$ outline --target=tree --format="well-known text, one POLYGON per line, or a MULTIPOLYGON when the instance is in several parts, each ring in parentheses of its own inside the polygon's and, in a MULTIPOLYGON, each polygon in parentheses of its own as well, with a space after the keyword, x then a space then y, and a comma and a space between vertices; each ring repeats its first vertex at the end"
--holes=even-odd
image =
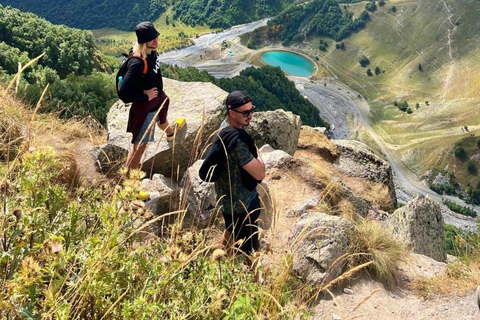
POLYGON ((369 77, 373 76, 372 72, 370 68, 368 68, 366 72, 366 73, 369 77))
POLYGON ((360 65, 363 67, 365 67, 369 65, 370 63, 369 59, 364 54, 359 60, 360 65))
POLYGON ((377 10, 377 6, 376 6, 375 2, 369 2, 365 5, 365 9, 370 12, 375 12, 377 10))
POLYGON ((465 150, 464 148, 460 146, 456 146, 455 151, 454 153, 456 158, 463 161, 466 160, 467 155, 465 150))
POLYGON ((467 163, 467 169, 470 174, 475 175, 477 172, 477 168, 475 162, 473 160, 469 160, 467 163))
POLYGON ((385 1, 384 0, 380 0, 378 3, 379 6, 382 7, 385 5, 385 1))
POLYGON ((415 108, 418 109, 420 108, 420 104, 418 103, 417 102, 415 108))
POLYGON ((397 11, 397 10, 396 6, 392 6, 391 8, 391 12, 396 13, 397 11))
POLYGON ((375 68, 375 74, 378 75, 381 73, 381 69, 377 66, 375 68))
POLYGON ((419 71, 423 72, 423 69, 421 63, 419 63, 418 67, 419 71))
POLYGON ((340 44, 340 49, 343 51, 346 49, 345 46, 344 42, 342 41, 340 44))
POLYGON ((407 111, 409 108, 408 102, 404 100, 402 100, 397 103, 397 105, 399 110, 403 112, 407 112, 407 111))

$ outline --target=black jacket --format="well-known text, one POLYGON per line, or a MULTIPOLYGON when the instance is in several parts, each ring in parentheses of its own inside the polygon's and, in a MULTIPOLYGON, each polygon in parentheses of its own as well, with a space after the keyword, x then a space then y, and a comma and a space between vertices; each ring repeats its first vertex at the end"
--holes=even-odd
POLYGON ((119 95, 126 98, 124 101, 133 102, 143 102, 148 101, 148 96, 142 92, 144 90, 148 90, 157 86, 159 96, 163 89, 163 81, 160 69, 160 62, 158 59, 158 53, 154 51, 146 57, 148 68, 147 74, 143 75, 144 62, 141 59, 133 58, 128 61, 128 70, 123 79, 119 91, 119 95))

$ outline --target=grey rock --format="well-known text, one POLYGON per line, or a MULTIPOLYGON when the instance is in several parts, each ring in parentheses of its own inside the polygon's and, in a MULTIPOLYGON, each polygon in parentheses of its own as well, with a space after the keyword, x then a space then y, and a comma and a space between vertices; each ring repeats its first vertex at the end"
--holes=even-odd
POLYGON ((186 171, 180 185, 182 189, 182 201, 187 210, 186 222, 194 224, 201 228, 205 228, 211 222, 212 216, 215 212, 216 202, 216 194, 214 186, 214 183, 206 182, 201 180, 198 173, 203 160, 198 160, 186 171))
POLYGON ((321 133, 327 136, 328 136, 328 129, 325 127, 312 127, 312 129, 321 133))
POLYGON ((365 218, 368 214, 373 208, 373 204, 369 201, 359 196, 341 181, 337 181, 337 183, 341 186, 343 198, 347 199, 352 205, 356 213, 365 218))
POLYGON ((480 286, 478 286, 476 290, 476 297, 477 305, 479 308, 480 310, 480 286))
POLYGON ((405 206, 396 210, 393 214, 388 217, 387 222, 388 228, 392 233, 396 237, 402 241, 416 253, 422 254, 430 257, 438 261, 444 262, 447 258, 445 248, 444 236, 443 232, 444 222, 439 204, 427 196, 419 195, 405 206))
POLYGON ((309 210, 317 206, 320 200, 320 196, 316 196, 307 199, 297 205, 288 211, 287 210, 286 216, 289 217, 298 217, 300 216, 309 210))
POLYGON ((92 150, 93 158, 96 159, 95 164, 97 171, 108 176, 116 174, 119 168, 124 164, 125 164, 128 153, 128 151, 115 145, 109 144, 99 146, 95 146, 92 150))
POLYGON ((443 175, 440 173, 439 172, 435 178, 432 183, 434 184, 445 185, 451 185, 446 175, 443 175))
MULTIPOLYGON (((155 141, 150 144, 145 157, 143 167, 148 173, 152 169, 154 173, 160 173, 169 177, 173 169, 174 174, 178 172, 181 177, 188 167, 191 156, 196 154, 196 146, 202 146, 209 136, 218 129, 221 122, 225 117, 223 102, 228 93, 210 83, 190 82, 186 83, 164 78, 164 89, 170 100, 168 119, 171 124, 178 117, 186 117, 186 125, 178 134, 175 144, 167 143, 164 133, 157 127, 155 134, 155 141)), ((131 134, 126 132, 129 110, 130 106, 118 101, 111 108, 107 116, 108 138, 108 144, 127 151, 131 148, 131 134)))
POLYGON ((293 238, 296 246, 293 251, 293 270, 309 282, 313 284, 325 284, 341 274, 341 263, 336 264, 336 267, 331 269, 331 265, 336 259, 345 254, 349 243, 349 234, 353 229, 353 225, 347 220, 341 217, 333 216, 318 212, 314 212, 303 215, 295 225, 293 238))
POLYGON ((273 204, 274 200, 270 192, 269 187, 267 183, 263 181, 263 182, 259 184, 256 188, 259 196, 262 208, 258 220, 258 226, 263 229, 266 230, 270 229, 272 225, 274 219, 273 218, 275 215, 275 207, 277 207, 273 204))
POLYGON ((354 291, 352 289, 348 288, 344 288, 343 291, 345 294, 348 294, 353 295, 354 293, 354 291))
POLYGON ((155 174, 151 179, 142 179, 141 189, 149 193, 150 200, 145 203, 146 208, 150 210, 155 216, 159 216, 166 213, 177 210, 179 201, 179 191, 178 189, 169 178, 165 178, 165 177, 159 174, 155 174))
POLYGON ((267 174, 271 169, 280 168, 286 165, 292 161, 293 157, 284 151, 280 150, 275 150, 268 144, 263 146, 259 149, 261 156, 264 161, 267 174))
POLYGON ((259 112, 254 115, 247 130, 254 140, 258 147, 267 144, 278 150, 282 150, 291 155, 293 155, 297 148, 301 127, 301 122, 300 117, 290 112, 287 112, 281 109, 273 111, 259 112))
POLYGON ((385 184, 388 188, 391 199, 391 211, 396 207, 396 197, 394 184, 392 170, 388 162, 375 155, 370 148, 361 142, 350 140, 334 140, 333 142, 337 145, 339 156, 336 161, 336 164, 340 171, 349 176, 364 178, 372 182, 379 182, 385 184))

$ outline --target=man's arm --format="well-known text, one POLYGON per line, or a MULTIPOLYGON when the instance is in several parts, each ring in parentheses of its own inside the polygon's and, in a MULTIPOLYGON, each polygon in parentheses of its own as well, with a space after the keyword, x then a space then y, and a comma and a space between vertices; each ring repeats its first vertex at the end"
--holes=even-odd
POLYGON ((241 167, 248 172, 251 176, 257 180, 261 181, 261 180, 265 179, 266 174, 265 173, 265 165, 263 159, 262 159, 259 151, 257 147, 257 158, 253 157, 251 161, 241 167))

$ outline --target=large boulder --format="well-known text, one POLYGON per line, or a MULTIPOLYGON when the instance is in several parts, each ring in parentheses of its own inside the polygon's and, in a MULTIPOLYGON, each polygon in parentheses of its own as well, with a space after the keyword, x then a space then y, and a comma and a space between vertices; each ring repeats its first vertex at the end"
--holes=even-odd
POLYGON ((340 171, 347 175, 354 177, 358 177, 366 179, 372 182, 383 183, 388 187, 388 192, 391 199, 390 211, 395 208, 397 203, 393 178, 392 169, 388 162, 375 155, 369 147, 361 142, 350 140, 335 140, 334 143, 336 144, 339 155, 336 161, 336 164, 340 171))
POLYGON ((212 216, 216 211, 216 193, 214 187, 214 183, 205 182, 199 178, 199 169, 204 160, 198 160, 186 171, 180 185, 182 189, 182 205, 187 209, 187 213, 185 221, 188 223, 192 223, 201 228, 205 228, 212 221, 212 216))
POLYGON ((387 219, 387 224, 388 228, 396 238, 402 241, 416 253, 428 256, 438 261, 445 262, 447 257, 445 249, 444 234, 444 222, 439 204, 427 196, 419 195, 402 208, 398 209, 391 215, 387 219))
POLYGON ((293 254, 293 270, 312 284, 323 284, 327 283, 341 274, 341 269, 342 263, 338 263, 332 269, 332 263, 340 257, 345 254, 349 243, 349 236, 353 229, 353 225, 346 219, 336 216, 331 216, 324 213, 316 212, 304 214, 295 225, 293 239, 294 243, 293 254))
POLYGON ((290 112, 287 112, 281 109, 273 111, 259 112, 255 113, 247 130, 254 140, 257 146, 262 146, 268 143, 273 149, 282 150, 291 155, 293 155, 297 148, 301 127, 301 122, 300 117, 290 112))
MULTIPOLYGON (((149 145, 143 166, 144 170, 169 176, 173 167, 174 175, 178 171, 181 176, 188 167, 191 157, 213 132, 217 130, 221 122, 225 117, 223 101, 228 94, 224 91, 211 83, 193 82, 186 83, 164 78, 164 90, 171 100, 168 113, 168 119, 171 124, 178 117, 186 117, 186 126, 180 131, 174 144, 167 142, 164 135, 157 126, 155 134, 155 141, 149 145), (172 150, 174 151, 172 162, 172 150)), ((130 104, 125 105, 122 101, 118 101, 111 108, 107 116, 108 138, 108 144, 118 149, 128 151, 131 147, 131 134, 126 132, 127 123, 130 104)), ((120 151, 113 154, 122 154, 120 151)), ((112 162, 116 159, 108 159, 112 162)))

